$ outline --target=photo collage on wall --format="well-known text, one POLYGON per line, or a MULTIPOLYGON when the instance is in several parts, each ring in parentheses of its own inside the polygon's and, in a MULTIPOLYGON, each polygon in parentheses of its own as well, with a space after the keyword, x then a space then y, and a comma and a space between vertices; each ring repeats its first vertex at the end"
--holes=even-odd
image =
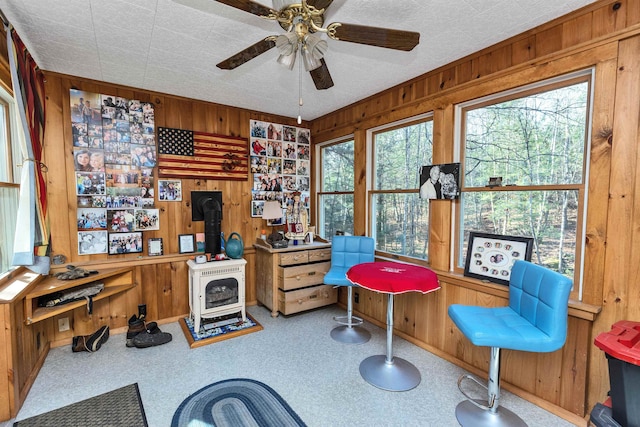
POLYGON ((159 230, 159 212, 154 207, 154 168, 156 164, 156 142, 153 104, 110 95, 92 93, 71 89, 70 100, 73 142, 74 178, 76 183, 77 207, 78 253, 84 255, 104 253, 117 254, 142 252, 142 230, 159 230))
POLYGON ((295 192, 300 192, 300 199, 308 211, 309 207, 310 173, 310 129, 260 121, 250 120, 250 165, 253 181, 251 213, 252 217, 261 217, 264 201, 277 201, 281 203, 283 210, 283 218, 287 207, 294 204, 293 196, 295 192))

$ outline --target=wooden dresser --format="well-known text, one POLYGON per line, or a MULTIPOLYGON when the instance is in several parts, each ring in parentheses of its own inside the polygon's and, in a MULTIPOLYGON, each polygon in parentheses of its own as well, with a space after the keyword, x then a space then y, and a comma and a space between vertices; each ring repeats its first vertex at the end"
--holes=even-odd
POLYGON ((337 289, 329 285, 324 285, 323 280, 330 267, 331 244, 326 242, 314 242, 310 244, 298 245, 291 245, 287 248, 279 249, 273 249, 265 241, 259 240, 255 243, 256 253, 256 296, 258 301, 269 309, 274 318, 280 313, 287 315, 335 303, 337 302, 337 289))

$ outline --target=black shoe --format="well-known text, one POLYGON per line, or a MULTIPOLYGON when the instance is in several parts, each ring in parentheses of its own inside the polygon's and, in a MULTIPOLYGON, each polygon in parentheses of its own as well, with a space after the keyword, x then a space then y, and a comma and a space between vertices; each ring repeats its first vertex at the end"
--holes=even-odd
POLYGON ((156 331, 152 333, 148 331, 138 334, 134 337, 132 341, 134 346, 138 348, 145 348, 165 344, 172 340, 172 336, 170 333, 162 332, 156 327, 156 331))

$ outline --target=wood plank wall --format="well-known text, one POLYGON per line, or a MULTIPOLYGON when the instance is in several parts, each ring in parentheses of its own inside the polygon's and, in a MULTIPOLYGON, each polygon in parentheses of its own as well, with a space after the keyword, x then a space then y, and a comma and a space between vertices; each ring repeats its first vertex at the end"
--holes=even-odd
MULTIPOLYGON (((592 344, 598 333, 609 331, 611 324, 622 319, 640 321, 640 287, 637 282, 640 253, 640 179, 638 174, 640 137, 640 1, 600 1, 580 10, 315 120, 311 123, 314 144, 353 134, 355 141, 355 177, 366 177, 366 130, 430 111, 434 111, 434 163, 452 160, 454 145, 454 105, 458 103, 566 73, 591 67, 595 68, 594 105, 590 159, 590 172, 586 230, 583 302, 603 308, 594 321, 576 311, 570 315, 568 341, 563 349, 548 355, 505 351, 502 360, 502 377, 504 386, 569 419, 587 416, 594 404, 605 399, 610 386, 604 353, 592 344)), ((395 302, 395 325, 401 336, 472 371, 486 373, 489 356, 487 348, 475 348, 454 326, 445 312, 451 303, 493 306, 507 304, 506 293, 500 294, 495 288, 447 272, 453 247, 450 235, 452 216, 449 204, 433 204, 431 210, 429 244, 430 266, 441 273, 442 291, 424 296, 402 295, 395 302)), ((377 294, 360 289, 360 303, 354 307, 364 317, 380 325, 385 322, 385 301, 377 294)), ((365 233, 366 212, 355 209, 356 233, 365 233)), ((356 200, 366 200, 364 184, 358 181, 356 200)))
MULTIPOLYGON (((367 200, 364 192, 366 129, 434 110, 435 161, 449 161, 453 155, 453 107, 456 103, 593 65, 596 70, 586 245, 584 302, 603 307, 595 322, 574 313, 569 320, 569 338, 564 349, 548 355, 508 352, 503 353, 503 385, 567 418, 585 416, 595 403, 604 399, 609 386, 606 359, 593 344, 594 337, 619 319, 640 320, 640 295, 636 281, 640 255, 638 202, 640 198, 638 163, 640 47, 640 4, 637 0, 601 1, 571 14, 311 122, 313 143, 351 134, 355 135, 357 189, 356 200, 367 200)), ((73 88, 139 99, 156 105, 156 125, 248 137, 250 118, 294 125, 293 119, 46 72, 47 120, 44 160, 49 167, 47 178, 51 218, 53 255, 64 254, 70 263, 103 266, 132 265, 138 286, 127 293, 96 304, 94 316, 89 317, 79 308, 72 315, 72 331, 58 333, 55 318, 24 334, 23 351, 36 346, 33 341, 69 341, 74 334, 88 333, 107 321, 112 328, 125 327, 127 318, 136 313, 138 303, 147 303, 150 319, 175 319, 188 311, 185 257, 177 255, 177 234, 202 232, 203 223, 191 223, 188 196, 180 203, 160 202, 162 231, 146 232, 144 237, 163 237, 166 256, 152 260, 134 255, 104 255, 78 256, 75 223, 76 203, 70 127, 69 89, 73 88)), ((441 271, 442 291, 424 296, 405 295, 396 299, 395 324, 400 335, 433 352, 478 373, 486 371, 488 351, 472 347, 447 318, 446 309, 450 303, 504 305, 507 293, 446 272, 452 246, 449 232, 452 219, 448 207, 436 203, 431 216, 430 249, 432 267, 441 271)), ((254 253, 250 245, 266 224, 249 216, 251 182, 182 180, 186 196, 192 190, 223 190, 224 200, 222 230, 227 234, 238 231, 244 239, 247 264, 247 302, 255 303, 254 253)), ((380 294, 363 291, 357 310, 368 319, 383 325, 386 311, 385 301, 380 294)), ((355 232, 365 234, 365 210, 355 210, 355 232)), ((19 375, 26 384, 27 369, 19 375)))
POLYGON ((177 97, 128 87, 46 72, 46 106, 47 118, 44 155, 44 163, 49 166, 47 178, 52 236, 52 256, 65 255, 68 263, 76 265, 90 265, 100 268, 125 265, 134 267, 137 287, 127 293, 96 304, 94 316, 90 317, 82 310, 73 311, 71 331, 60 333, 55 330, 51 341, 69 340, 73 335, 90 333, 108 322, 112 328, 125 327, 130 316, 137 313, 137 304, 147 304, 148 320, 173 319, 188 313, 188 279, 185 261, 190 255, 178 255, 178 235, 205 231, 203 222, 191 222, 190 192, 194 190, 223 191, 223 219, 221 228, 227 237, 234 231, 242 236, 245 245, 246 273, 246 304, 256 304, 253 243, 267 223, 258 218, 251 218, 250 211, 252 175, 245 181, 182 179, 183 202, 168 202, 156 201, 156 206, 160 211, 161 230, 144 232, 144 254, 110 255, 103 254, 79 256, 77 248, 76 207, 69 93, 72 88, 95 93, 111 94, 155 104, 155 126, 172 127, 249 138, 249 120, 262 120, 296 126, 295 119, 265 114, 233 107, 177 97), (146 238, 163 237, 165 256, 146 257, 146 238))

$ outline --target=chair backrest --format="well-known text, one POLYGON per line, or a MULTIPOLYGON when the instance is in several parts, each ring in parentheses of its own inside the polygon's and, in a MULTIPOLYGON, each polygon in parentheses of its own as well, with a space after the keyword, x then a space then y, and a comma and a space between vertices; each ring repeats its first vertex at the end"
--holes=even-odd
POLYGON ((521 316, 550 337, 550 342, 538 351, 554 351, 562 347, 566 339, 567 329, 568 303, 569 296, 572 286, 572 281, 561 274, 530 262, 517 260, 511 271, 509 294, 509 307, 521 316))
POLYGON ((373 238, 364 236, 348 236, 340 235, 332 237, 331 256, 331 266, 335 267, 349 268, 357 264, 374 261, 375 242, 373 238))

